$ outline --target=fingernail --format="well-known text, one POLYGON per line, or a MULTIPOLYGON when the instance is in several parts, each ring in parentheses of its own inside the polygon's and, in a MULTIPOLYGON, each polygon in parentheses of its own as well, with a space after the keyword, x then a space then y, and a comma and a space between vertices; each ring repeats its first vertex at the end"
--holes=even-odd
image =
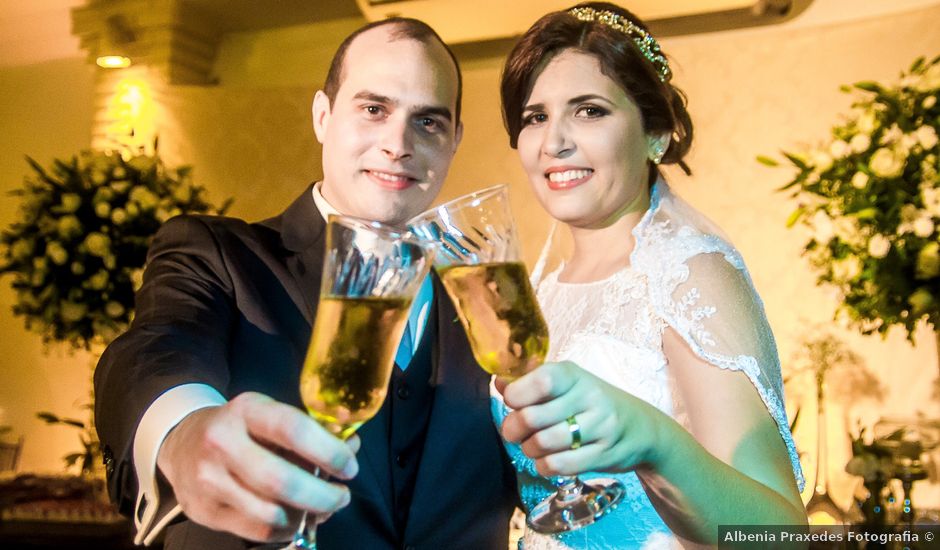
POLYGON ((355 477, 359 470, 358 462, 355 459, 348 461, 342 472, 343 476, 348 479, 355 477))
POLYGON ((340 503, 340 508, 347 506, 350 503, 351 499, 351 494, 348 490, 344 492, 344 493, 340 503))

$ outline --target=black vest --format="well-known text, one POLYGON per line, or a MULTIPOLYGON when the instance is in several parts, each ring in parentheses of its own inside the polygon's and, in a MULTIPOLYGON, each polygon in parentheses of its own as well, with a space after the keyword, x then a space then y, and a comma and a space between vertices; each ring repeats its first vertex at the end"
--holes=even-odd
POLYGON ((409 364, 403 372, 397 365, 393 372, 384 406, 384 413, 388 415, 389 466, 391 470, 392 492, 394 499, 394 516, 397 532, 401 540, 407 520, 424 443, 433 400, 432 373, 432 356, 437 338, 437 321, 436 308, 431 306, 425 330, 409 364))

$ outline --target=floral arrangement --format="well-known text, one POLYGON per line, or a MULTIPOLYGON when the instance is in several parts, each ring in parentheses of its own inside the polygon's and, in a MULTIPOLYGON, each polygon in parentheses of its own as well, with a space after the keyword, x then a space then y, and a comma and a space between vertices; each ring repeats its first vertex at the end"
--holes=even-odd
POLYGON ((895 454, 887 443, 879 439, 868 440, 865 434, 866 430, 861 428, 857 436, 850 435, 852 446, 852 457, 846 465, 844 470, 849 474, 861 477, 866 483, 886 483, 895 476, 895 454))
MULTIPOLYGON (((780 190, 791 190, 799 205, 788 221, 789 227, 801 221, 813 233, 803 250, 818 273, 818 281, 836 286, 845 299, 837 314, 866 334, 877 332, 885 334, 892 325, 903 325, 911 339, 916 323, 922 319, 940 329, 940 178, 938 174, 938 133, 940 126, 940 55, 929 62, 921 57, 892 86, 863 81, 841 89, 856 96, 850 115, 832 129, 831 138, 820 146, 804 152, 782 153, 797 172, 795 177, 780 190)), ((774 158, 758 157, 759 161, 772 166, 780 165, 774 158)))
POLYGON ((13 312, 25 318, 26 327, 41 334, 44 341, 65 341, 76 347, 88 348, 94 339, 107 342, 126 328, 132 318, 134 290, 139 287, 147 250, 153 235, 165 220, 182 213, 224 213, 230 201, 216 209, 206 200, 206 189, 192 182, 190 166, 168 170, 156 153, 123 156, 115 151, 84 151, 67 160, 55 159, 49 169, 26 157, 34 172, 26 177, 24 187, 11 193, 21 198, 20 218, 0 233, 0 274, 12 274, 16 300, 13 312))

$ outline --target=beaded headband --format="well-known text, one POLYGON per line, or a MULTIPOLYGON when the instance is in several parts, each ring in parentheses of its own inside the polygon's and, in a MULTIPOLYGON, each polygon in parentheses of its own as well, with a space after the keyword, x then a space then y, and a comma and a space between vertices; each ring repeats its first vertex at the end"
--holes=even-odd
POLYGON ((671 78, 672 74, 665 57, 660 51, 660 47, 653 37, 646 31, 620 15, 607 10, 596 10, 590 7, 576 7, 567 12, 582 22, 598 22, 621 32, 628 36, 643 56, 652 64, 658 75, 661 82, 668 82, 671 78))

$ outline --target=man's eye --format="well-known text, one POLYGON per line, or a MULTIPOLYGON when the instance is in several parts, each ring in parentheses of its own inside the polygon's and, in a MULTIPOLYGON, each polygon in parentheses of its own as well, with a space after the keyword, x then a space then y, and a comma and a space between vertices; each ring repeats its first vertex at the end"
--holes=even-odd
POLYGON ((423 117, 419 119, 419 124, 424 128, 430 130, 434 130, 439 129, 441 125, 438 121, 433 118, 429 117, 423 117))
POLYGON ((380 106, 374 105, 369 105, 365 107, 365 109, 367 113, 374 116, 378 115, 382 113, 382 109, 380 106))

